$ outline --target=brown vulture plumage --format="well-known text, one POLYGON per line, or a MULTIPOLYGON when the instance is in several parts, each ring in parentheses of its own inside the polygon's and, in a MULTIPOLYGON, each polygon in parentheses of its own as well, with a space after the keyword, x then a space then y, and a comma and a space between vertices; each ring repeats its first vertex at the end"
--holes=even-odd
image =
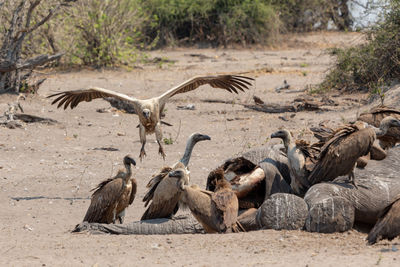
MULTIPOLYGON (((376 127, 379 127, 380 123, 385 117, 390 116, 400 120, 400 110, 394 108, 383 106, 379 106, 372 108, 369 112, 361 113, 357 120, 363 121, 367 123, 376 127)), ((381 147, 385 149, 390 148, 400 142, 400 128, 390 128, 385 135, 378 137, 381 147)))
POLYGON ((196 76, 169 90, 160 96, 149 99, 142 100, 130 97, 126 95, 102 88, 94 87, 86 90, 66 91, 59 93, 53 94, 47 97, 57 97, 51 104, 58 103, 58 108, 64 105, 64 110, 69 106, 73 109, 82 101, 90 102, 92 100, 98 98, 112 97, 131 102, 135 108, 136 113, 139 117, 139 132, 141 144, 142 144, 139 156, 141 160, 146 155, 144 147, 146 142, 146 135, 155 133, 159 148, 159 152, 165 160, 165 153, 161 144, 162 138, 161 124, 160 117, 165 105, 172 96, 194 90, 202 85, 207 84, 214 88, 220 88, 231 92, 237 93, 246 89, 252 84, 248 81, 255 79, 244 76, 232 75, 217 75, 215 76, 196 76))
POLYGON ((380 217, 373 228, 368 235, 367 240, 370 245, 374 244, 382 239, 388 239, 389 241, 400 235, 400 195, 398 195, 393 202, 384 209, 381 213, 380 217))
POLYGON ((303 140, 298 140, 294 141, 291 133, 287 130, 283 129, 276 132, 271 135, 271 138, 282 138, 287 153, 292 180, 291 183, 291 187, 296 194, 300 195, 304 195, 310 186, 308 181, 308 177, 317 162, 320 150, 318 146, 311 145, 307 142, 303 140))
MULTIPOLYGON (((263 169, 243 157, 236 157, 228 160, 222 165, 216 169, 221 168, 224 170, 224 177, 231 185, 233 191, 239 199, 239 208, 242 209, 257 208, 261 206, 265 198, 265 190, 266 186, 265 181, 265 174, 263 169)), ((206 190, 212 191, 214 192, 216 187, 216 183, 219 178, 215 170, 210 172, 207 179, 206 190)))
POLYGON ((115 223, 117 218, 121 224, 124 221, 125 210, 134 200, 137 188, 137 184, 136 179, 132 178, 131 164, 136 165, 135 161, 128 155, 125 156, 123 161, 126 171, 120 170, 115 177, 106 180, 102 182, 95 188, 91 191, 95 190, 91 198, 91 202, 83 221, 91 223, 115 223))
POLYGON ((348 175, 350 181, 355 185, 354 180, 354 170, 357 160, 361 157, 367 155, 370 151, 374 142, 377 137, 382 136, 392 127, 400 127, 400 121, 389 116, 381 121, 379 129, 372 126, 366 125, 366 123, 358 121, 354 124, 346 125, 336 130, 331 138, 322 146, 318 161, 309 176, 308 179, 311 185, 325 181, 331 181, 340 176, 348 175))
POLYGON ((237 220, 238 212, 238 200, 235 193, 231 189, 230 183, 223 178, 224 172, 222 168, 220 168, 215 171, 218 178, 216 185, 215 192, 200 189, 197 185, 188 186, 184 184, 186 174, 183 169, 178 169, 169 173, 169 177, 175 177, 179 179, 180 187, 183 193, 181 202, 187 206, 188 206, 194 216, 204 228, 207 233, 212 233, 239 232, 239 225, 237 220))
MULTIPOLYGON (((147 187, 149 188, 143 199, 145 203, 145 208, 150 202, 149 206, 142 216, 140 220, 146 220, 160 218, 169 218, 175 214, 179 208, 179 202, 182 193, 177 186, 176 179, 168 178, 168 173, 173 170, 180 168, 186 171, 188 179, 189 179, 189 172, 187 167, 195 144, 200 141, 207 140, 212 140, 209 136, 196 133, 189 136, 183 157, 171 167, 165 167, 149 181, 147 187)), ((185 184, 188 184, 189 180, 187 180, 185 184)))

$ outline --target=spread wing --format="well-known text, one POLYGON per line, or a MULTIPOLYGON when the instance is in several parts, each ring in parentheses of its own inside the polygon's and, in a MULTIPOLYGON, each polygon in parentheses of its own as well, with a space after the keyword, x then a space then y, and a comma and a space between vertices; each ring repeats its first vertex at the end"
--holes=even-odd
POLYGON ((398 195, 392 203, 385 208, 382 212, 380 217, 375 225, 368 235, 367 239, 369 244, 373 244, 383 238, 387 238, 387 239, 391 240, 400 234, 400 195, 398 195))
POLYGON ((238 200, 234 192, 231 190, 225 189, 227 190, 222 190, 215 192, 212 196, 212 201, 214 205, 217 217, 217 225, 223 225, 219 229, 230 228, 235 224, 237 220, 238 206, 238 200))
POLYGON ((196 89, 202 85, 207 84, 214 88, 224 89, 230 92, 238 93, 238 91, 243 91, 251 85, 250 81, 255 80, 249 77, 236 75, 218 75, 216 76, 196 76, 169 90, 160 96, 159 98, 161 110, 162 110, 168 100, 173 96, 177 94, 185 93, 196 89))
POLYGON ((358 158, 367 154, 370 150, 376 137, 374 131, 368 128, 359 130, 354 126, 347 126, 337 131, 337 132, 332 138, 328 140, 322 148, 318 161, 309 176, 308 179, 311 185, 324 181, 331 181, 337 177, 340 176, 349 174, 353 168, 358 158))
POLYGON ((112 223, 112 211, 113 207, 117 205, 123 190, 123 183, 122 179, 116 179, 109 179, 102 182, 95 190, 96 190, 92 195, 91 202, 83 221, 101 223, 112 223))
POLYGON ((62 92, 50 95, 48 98, 57 97, 51 104, 56 104, 58 101, 58 108, 64 105, 64 109, 67 109, 69 105, 72 109, 76 107, 79 103, 84 101, 89 102, 94 99, 99 98, 112 97, 131 102, 136 108, 139 104, 139 100, 128 96, 124 94, 119 93, 109 90, 97 87, 91 87, 93 88, 83 90, 67 91, 62 92))

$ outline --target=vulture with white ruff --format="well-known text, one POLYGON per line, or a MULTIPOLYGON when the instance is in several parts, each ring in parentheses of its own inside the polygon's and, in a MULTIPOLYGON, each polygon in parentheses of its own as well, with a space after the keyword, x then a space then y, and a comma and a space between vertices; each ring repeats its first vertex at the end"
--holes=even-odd
POLYGON ((181 192, 177 186, 177 180, 172 178, 168 177, 168 173, 176 169, 181 168, 186 172, 188 180, 184 183, 188 185, 189 179, 189 172, 187 168, 194 147, 197 142, 205 140, 211 140, 210 136, 197 133, 193 133, 188 139, 185 151, 183 157, 171 167, 163 167, 161 171, 151 179, 147 185, 149 189, 143 199, 145 203, 145 208, 150 202, 150 205, 142 216, 141 220, 146 220, 160 218, 169 218, 175 214, 179 208, 179 200, 181 196, 181 192))
POLYGON ((303 140, 293 140, 292 134, 288 130, 284 129, 271 134, 271 138, 279 138, 283 140, 284 145, 288 159, 290 172, 292 177, 290 186, 297 195, 304 195, 310 186, 307 178, 313 169, 317 161, 320 151, 319 146, 311 145, 307 142, 303 140))
MULTIPOLYGON (((379 127, 380 123, 385 117, 390 116, 400 120, 400 110, 394 108, 383 106, 379 106, 372 108, 369 112, 361 113, 357 120, 363 121, 367 123, 376 127, 379 127)), ((380 144, 383 149, 391 148, 400 142, 400 128, 390 128, 385 135, 378 137, 380 144)))
POLYGON ((356 123, 347 125, 336 130, 331 138, 322 146, 318 161, 309 176, 308 179, 311 185, 325 181, 331 181, 340 176, 348 175, 349 181, 355 185, 354 178, 354 170, 357 160, 361 157, 367 155, 370 151, 376 138, 385 135, 390 128, 395 127, 400 127, 400 121, 392 117, 388 116, 381 121, 379 129, 362 122, 358 121, 356 123))
POLYGON ((200 189, 197 185, 188 186, 184 184, 187 179, 185 171, 182 169, 178 169, 169 173, 169 176, 178 178, 179 186, 183 193, 181 201, 184 205, 188 206, 194 216, 204 228, 207 233, 215 233, 238 232, 240 228, 237 218, 239 205, 238 200, 235 194, 232 190, 229 182, 225 180, 223 168, 220 168, 215 171, 216 172, 215 176, 218 176, 215 189, 215 192, 200 189))
POLYGON ((124 157, 123 161, 126 171, 119 170, 116 176, 112 178, 103 181, 95 188, 91 191, 95 190, 91 198, 91 202, 83 221, 91 223, 107 223, 105 224, 115 223, 117 218, 122 225, 126 208, 132 203, 136 195, 137 185, 136 179, 130 177, 132 176, 131 164, 136 165, 136 162, 128 155, 124 157))
POLYGON ((165 160, 165 153, 161 143, 162 139, 161 120, 161 114, 168 100, 175 95, 188 92, 196 89, 202 85, 207 84, 214 88, 219 88, 224 89, 230 92, 238 93, 238 91, 243 91, 251 85, 250 81, 255 79, 249 77, 236 75, 217 75, 215 76, 196 76, 169 90, 160 96, 143 100, 131 97, 124 94, 101 88, 95 87, 83 90, 66 91, 50 95, 49 97, 56 97, 52 104, 58 103, 58 108, 64 105, 64 109, 71 107, 71 109, 75 108, 79 103, 84 101, 89 102, 94 99, 99 98, 112 97, 127 101, 132 103, 139 118, 139 133, 141 145, 140 156, 141 161, 146 154, 144 147, 146 142, 146 135, 155 133, 159 148, 159 153, 165 160))

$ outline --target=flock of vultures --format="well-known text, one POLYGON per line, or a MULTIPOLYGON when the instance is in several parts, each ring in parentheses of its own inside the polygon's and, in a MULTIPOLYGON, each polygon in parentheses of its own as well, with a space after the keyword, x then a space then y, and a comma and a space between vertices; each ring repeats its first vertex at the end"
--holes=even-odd
MULTIPOLYGON (((333 129, 323 123, 311 129, 318 141, 312 144, 303 140, 296 140, 288 129, 277 129, 270 137, 283 140, 283 145, 275 145, 276 149, 274 153, 285 160, 274 164, 278 168, 287 167, 288 176, 283 175, 280 184, 276 185, 275 180, 267 180, 269 169, 261 168, 255 163, 243 157, 229 159, 209 174, 205 190, 196 185, 190 185, 190 174, 188 166, 192 151, 196 143, 200 141, 210 140, 209 136, 203 134, 195 133, 189 137, 183 157, 173 165, 164 167, 150 179, 147 185, 148 190, 143 199, 147 208, 140 221, 162 218, 173 219, 180 207, 188 207, 196 220, 207 233, 221 233, 247 231, 255 228, 247 226, 249 220, 270 196, 271 188, 275 187, 282 188, 283 182, 288 186, 283 192, 303 199, 310 188, 317 184, 330 183, 340 176, 347 177, 343 183, 348 188, 355 190, 365 186, 359 181, 354 173, 355 167, 364 168, 372 160, 383 160, 390 149, 400 142, 400 111, 393 108, 379 106, 366 113, 361 114, 356 122, 333 129)), ((234 93, 243 92, 251 86, 252 78, 235 75, 218 75, 216 76, 198 76, 190 79, 159 96, 149 99, 142 100, 109 90, 97 87, 84 90, 67 91, 51 95, 58 107, 73 108, 83 101, 90 101, 97 98, 114 98, 131 103, 139 119, 139 133, 141 145, 139 157, 141 161, 145 159, 146 135, 154 133, 159 146, 159 153, 164 159, 166 154, 162 144, 161 115, 168 100, 175 95, 192 91, 205 84, 234 93)), ((123 223, 126 209, 134 200, 138 185, 132 175, 131 165, 137 165, 132 156, 128 155, 122 159, 126 170, 121 170, 113 177, 103 181, 95 188, 91 198, 91 202, 83 221, 89 223, 112 224, 123 223)), ((372 244, 384 238, 391 239, 400 234, 400 196, 392 199, 390 204, 381 209, 378 220, 368 236, 368 242, 372 244)), ((279 217, 283 214, 274 214, 279 217)), ((278 161, 276 156, 273 160, 278 161)))

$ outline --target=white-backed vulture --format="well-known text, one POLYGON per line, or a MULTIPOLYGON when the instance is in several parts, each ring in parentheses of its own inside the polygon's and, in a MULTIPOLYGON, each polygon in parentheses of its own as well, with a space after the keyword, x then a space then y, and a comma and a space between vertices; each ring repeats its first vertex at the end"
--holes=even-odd
POLYGON ((370 245, 374 244, 380 240, 385 239, 392 240, 396 237, 400 235, 400 195, 398 195, 391 204, 386 207, 381 213, 378 220, 373 228, 368 235, 367 240, 370 245))
MULTIPOLYGON (((361 113, 357 120, 363 121, 367 123, 376 127, 379 127, 381 120, 386 117, 390 116, 400 120, 400 110, 394 108, 383 106, 379 106, 372 108, 369 112, 361 113)), ((400 128, 390 128, 385 135, 378 137, 381 147, 384 149, 390 148, 400 142, 400 128)))
MULTIPOLYGON (((366 155, 359 158, 356 163, 356 167, 359 168, 365 168, 365 167, 370 159, 375 160, 382 160, 387 157, 387 152, 375 141, 371 148, 370 152, 366 155)), ((313 132, 314 136, 320 141, 318 143, 314 144, 315 146, 322 147, 330 138, 334 136, 335 130, 325 125, 325 123, 319 123, 321 124, 317 127, 312 127, 309 129, 313 132)), ((364 127, 366 125, 360 124, 359 123, 360 127, 364 127)), ((393 127, 392 129, 389 129, 389 131, 393 131, 393 127)))
POLYGON ((220 177, 218 176, 216 171, 218 168, 222 168, 224 172, 224 179, 230 183, 233 191, 239 200, 239 208, 241 209, 258 208, 264 202, 265 196, 265 174, 263 169, 243 157, 236 157, 228 160, 222 165, 215 170, 210 172, 207 179, 206 190, 214 192, 216 188, 216 183, 220 177))
MULTIPOLYGON (((205 140, 212 140, 209 136, 197 133, 193 133, 188 139, 183 157, 171 167, 163 167, 161 171, 152 178, 147 185, 149 189, 143 199, 145 203, 145 208, 150 202, 150 205, 142 216, 141 220, 146 220, 160 218, 169 218, 175 214, 179 208, 179 200, 181 196, 181 192, 177 186, 176 179, 172 179, 168 177, 168 173, 173 170, 180 168, 184 169, 187 173, 188 180, 189 178, 189 172, 187 166, 188 166, 192 151, 197 142, 205 140)), ((185 183, 188 184, 189 180, 185 183)))
POLYGON ((69 91, 53 94, 47 97, 57 97, 51 104, 58 103, 58 108, 64 105, 65 110, 69 105, 72 109, 77 106, 80 102, 84 101, 88 102, 97 98, 113 97, 130 102, 134 105, 136 113, 139 117, 139 129, 140 141, 142 145, 139 156, 141 160, 146 155, 144 147, 146 142, 146 135, 155 133, 159 148, 159 152, 165 160, 165 153, 161 143, 162 139, 161 123, 160 118, 166 104, 171 97, 177 94, 184 93, 194 90, 202 85, 207 84, 214 88, 220 88, 232 92, 238 93, 238 91, 243 91, 248 88, 251 84, 248 80, 255 80, 246 76, 230 75, 217 75, 215 76, 196 76, 169 90, 160 96, 143 100, 138 99, 106 89, 95 87, 84 90, 69 91))
POLYGON ((307 142, 303 140, 298 140, 294 141, 291 133, 287 130, 283 129, 271 134, 271 138, 280 138, 283 140, 284 146, 287 152, 288 161, 292 179, 291 180, 291 187, 296 194, 300 195, 304 195, 307 190, 310 186, 307 178, 313 169, 318 159, 318 156, 320 151, 318 147, 314 145, 311 145, 307 142))
POLYGON ((136 165, 136 162, 128 155, 124 157, 123 161, 126 171, 119 170, 116 176, 103 181, 95 188, 91 198, 91 202, 83 221, 86 221, 90 223, 115 223, 117 218, 122 225, 124 218, 125 210, 133 201, 136 195, 137 185, 136 179, 130 177, 132 176, 131 164, 136 165))
POLYGON ((184 183, 187 175, 184 169, 178 169, 169 173, 169 176, 178 178, 181 189, 183 193, 181 201, 184 204, 189 207, 193 215, 200 223, 204 228, 207 233, 239 232, 237 217, 238 215, 238 200, 234 192, 232 191, 230 183, 223 178, 224 172, 222 168, 216 170, 218 178, 216 185, 215 192, 200 189, 197 185, 188 186, 184 183))
POLYGON ((325 181, 331 181, 340 176, 344 175, 348 175, 349 181, 355 185, 354 178, 354 169, 358 158, 367 155, 370 151, 373 144, 377 137, 385 135, 388 130, 392 127, 400 127, 400 121, 390 116, 385 118, 381 121, 379 129, 362 122, 358 121, 354 124, 345 126, 336 130, 332 137, 327 141, 321 149, 318 161, 309 176, 308 179, 311 185, 325 181))

